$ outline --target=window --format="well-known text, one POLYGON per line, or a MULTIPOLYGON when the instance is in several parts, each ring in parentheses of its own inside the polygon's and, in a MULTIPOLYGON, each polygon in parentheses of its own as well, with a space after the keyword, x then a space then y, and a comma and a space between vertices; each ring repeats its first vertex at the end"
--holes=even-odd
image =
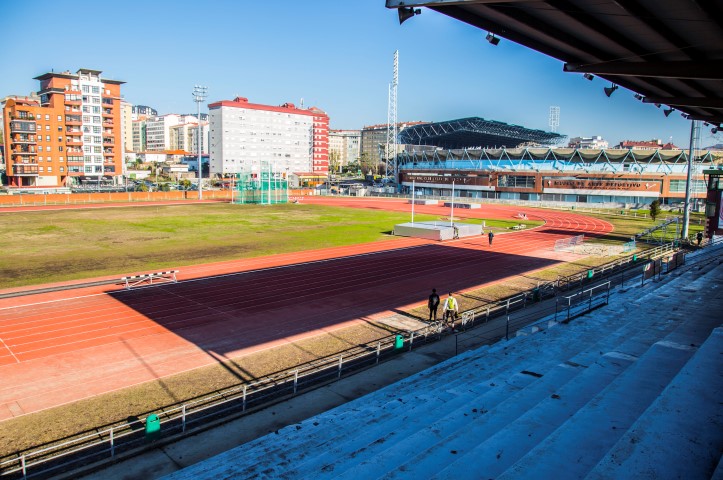
POLYGON ((46 131, 49 131, 50 129, 50 125, 46 125, 45 128, 46 131))
POLYGON ((100 93, 100 90, 98 86, 92 86, 92 92, 93 94, 97 94, 100 93))
POLYGON ((59 169, 62 174, 64 171, 64 167, 61 166, 59 169))
POLYGON ((58 128, 57 126, 58 132, 62 132, 62 126, 58 126, 58 128))
POLYGON ((38 162, 41 163, 43 162, 43 157, 41 156, 38 157, 38 162))
POLYGON ((93 122, 91 123, 101 123, 100 116, 93 116, 93 122))
POLYGON ((51 141, 51 137, 50 135, 46 135, 46 141, 50 142, 51 141))
POLYGON ((57 121, 60 122, 62 122, 62 115, 58 115, 57 117, 57 121))
POLYGON ((85 143, 91 143, 92 139, 93 138, 89 135, 87 135, 83 137, 84 144, 85 143))
POLYGON ((63 137, 61 136, 58 137, 58 142, 61 143, 63 142, 63 137))
POLYGON ((83 115, 83 123, 90 123, 91 117, 88 115, 83 115))
POLYGON ((101 132, 101 127, 99 126, 93 126, 93 133, 96 134, 100 134, 101 132))
POLYGON ((59 146, 58 149, 60 152, 63 152, 63 146, 59 146))
POLYGON ((48 121, 50 120, 50 115, 48 114, 45 115, 45 120, 48 121))
POLYGON ((59 162, 62 163, 64 162, 64 157, 60 156, 62 157, 59 157, 59 162))
POLYGON ((48 166, 48 170, 47 168, 48 173, 51 173, 52 171, 52 166, 48 166))
POLYGON ((44 168, 45 167, 41 166, 39 168, 39 173, 43 173, 44 172, 44 168))
POLYGON ((513 175, 500 175, 498 178, 498 187, 521 188, 534 188, 535 181, 535 177, 531 176, 513 175))
POLYGON ((46 151, 49 152, 51 151, 51 147, 50 146, 46 146, 46 151))
POLYGON ((89 86, 87 85, 83 85, 82 88, 82 92, 85 93, 89 93, 90 91, 89 86))

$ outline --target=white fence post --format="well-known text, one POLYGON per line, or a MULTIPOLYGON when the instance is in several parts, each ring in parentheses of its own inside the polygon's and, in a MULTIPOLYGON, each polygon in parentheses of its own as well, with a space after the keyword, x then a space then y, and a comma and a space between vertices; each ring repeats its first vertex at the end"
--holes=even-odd
POLYGON ((341 356, 339 357, 338 374, 338 379, 340 379, 341 375, 342 368, 343 362, 343 356, 341 356))
POLYGON ((294 396, 297 392, 298 380, 298 368, 294 373, 294 381, 293 392, 294 396))
POLYGON ((186 430, 186 407, 185 403, 182 407, 182 432, 185 432, 186 430))
POLYGON ((114 458, 114 427, 111 427, 110 430, 110 446, 111 458, 114 458))

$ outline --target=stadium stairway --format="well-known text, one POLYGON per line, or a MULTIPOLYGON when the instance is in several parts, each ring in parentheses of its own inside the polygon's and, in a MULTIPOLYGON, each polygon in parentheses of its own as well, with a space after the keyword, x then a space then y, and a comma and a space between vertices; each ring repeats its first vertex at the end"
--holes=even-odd
POLYGON ((665 282, 636 286, 611 297, 610 305, 565 324, 553 324, 537 333, 470 351, 378 391, 164 477, 170 480, 224 478, 629 478, 709 478, 718 465, 723 442, 720 400, 723 390, 719 358, 723 349, 723 332, 718 308, 701 308, 704 300, 723 304, 723 269, 717 260, 690 267, 665 282))

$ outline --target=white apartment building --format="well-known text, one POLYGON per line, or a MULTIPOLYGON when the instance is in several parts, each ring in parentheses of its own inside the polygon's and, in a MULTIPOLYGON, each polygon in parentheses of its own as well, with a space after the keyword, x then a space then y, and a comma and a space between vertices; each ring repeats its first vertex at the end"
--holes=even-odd
POLYGON ((361 135, 361 130, 330 130, 329 137, 329 144, 330 158, 335 157, 338 161, 339 166, 345 166, 349 164, 358 161, 360 155, 361 135))
POLYGON ((120 108, 121 117, 120 119, 121 127, 122 147, 124 152, 124 156, 127 162, 127 153, 133 151, 133 133, 132 110, 132 104, 124 100, 120 100, 120 108))
MULTIPOLYGON (((181 150, 189 153, 198 154, 198 123, 194 117, 192 122, 175 125, 170 128, 170 137, 169 150, 181 150)), ((208 122, 201 122, 201 142, 202 148, 201 153, 207 153, 209 129, 208 122)))
POLYGON ((174 126, 184 123, 184 117, 176 114, 168 114, 166 115, 151 117, 146 120, 146 151, 161 151, 169 149, 171 142, 170 133, 170 129, 174 126))
POLYGON ((247 98, 238 97, 231 101, 221 101, 209 104, 210 144, 210 171, 212 175, 222 175, 239 171, 257 171, 264 162, 272 166, 276 171, 307 172, 325 170, 328 159, 328 116, 319 109, 300 109, 289 103, 278 106, 272 106, 249 103, 247 98))
POLYGON ((569 144, 569 148, 588 149, 608 149, 608 142, 604 140, 601 136, 593 136, 591 137, 574 137, 570 139, 569 144))

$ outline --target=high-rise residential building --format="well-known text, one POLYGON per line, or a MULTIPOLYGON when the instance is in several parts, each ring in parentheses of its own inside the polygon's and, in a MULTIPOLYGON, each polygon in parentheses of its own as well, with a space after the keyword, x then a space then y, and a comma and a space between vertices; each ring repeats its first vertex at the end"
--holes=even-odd
POLYGON ((212 175, 224 175, 235 171, 259 169, 262 164, 272 165, 279 171, 303 172, 324 175, 328 174, 328 155, 329 117, 318 108, 301 109, 290 103, 276 106, 249 103, 247 98, 238 97, 233 100, 225 100, 209 104, 210 141, 210 169, 212 175))
POLYGON ((339 167, 345 166, 358 161, 360 154, 360 146, 361 130, 330 130, 329 137, 329 148, 330 164, 333 160, 339 167))
POLYGON ((8 97, 4 103, 4 137, 7 150, 6 163, 9 188, 62 187, 85 181, 119 183, 123 170, 123 142, 121 130, 120 86, 125 82, 101 78, 101 70, 81 69, 74 74, 68 71, 60 73, 47 73, 34 78, 41 83, 36 97, 8 97))
MULTIPOLYGON (((385 155, 388 124, 381 124, 379 125, 366 126, 361 130, 360 141, 360 157, 364 156, 369 160, 373 160, 381 164, 385 155)), ((400 133, 406 128, 410 126, 423 124, 429 122, 401 122, 397 123, 398 132, 400 133)))
POLYGON ((142 120, 136 120, 132 121, 132 151, 137 153, 146 151, 146 119, 142 120))
POLYGON ((133 105, 131 111, 132 119, 133 121, 138 120, 146 119, 146 118, 158 116, 157 110, 151 107, 143 105, 133 105))
POLYGON ((125 154, 133 151, 133 139, 132 116, 132 104, 124 100, 120 100, 121 120, 121 131, 123 150, 125 154))
MULTIPOLYGON (((170 127, 170 141, 169 150, 181 150, 187 153, 198 154, 198 122, 194 116, 191 121, 170 127)), ((209 128, 208 122, 201 121, 201 139, 202 145, 201 154, 207 153, 209 128)), ((189 118, 190 116, 185 117, 189 118)))

